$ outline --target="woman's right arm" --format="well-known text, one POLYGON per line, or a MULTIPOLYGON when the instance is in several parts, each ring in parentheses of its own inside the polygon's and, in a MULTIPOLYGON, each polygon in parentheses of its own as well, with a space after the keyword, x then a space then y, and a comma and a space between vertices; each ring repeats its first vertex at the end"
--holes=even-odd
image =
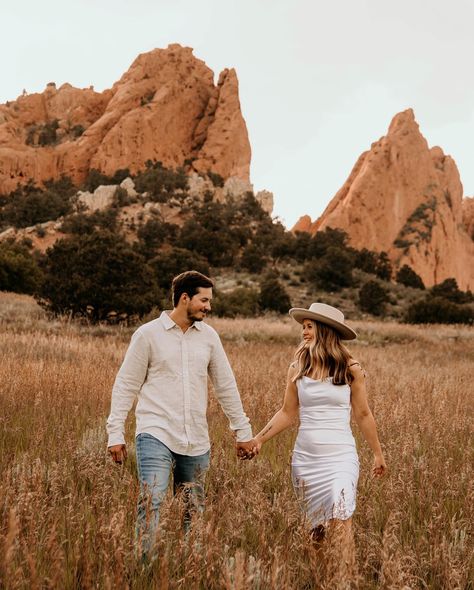
POLYGON ((280 410, 276 413, 262 430, 255 436, 254 440, 257 445, 257 452, 259 451, 263 443, 269 440, 292 425, 298 414, 299 403, 296 385, 292 380, 295 370, 292 366, 289 368, 286 389, 283 404, 280 410))

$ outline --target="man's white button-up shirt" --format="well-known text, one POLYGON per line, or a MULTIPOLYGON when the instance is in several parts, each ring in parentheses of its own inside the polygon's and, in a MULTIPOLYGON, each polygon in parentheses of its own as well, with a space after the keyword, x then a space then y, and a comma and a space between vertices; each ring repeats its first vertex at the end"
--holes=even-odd
POLYGON ((206 414, 208 393, 207 375, 211 377, 219 403, 229 420, 231 429, 235 431, 239 442, 251 440, 252 436, 249 420, 244 412, 234 376, 219 337, 213 328, 202 322, 196 322, 185 332, 169 317, 168 312, 162 312, 160 317, 141 326, 133 335, 123 363, 118 373, 113 387, 111 409, 107 422, 108 446, 123 444, 125 420, 137 395, 136 418, 136 434, 147 433, 157 438, 175 453, 193 456, 203 454, 209 450, 210 446, 206 414))

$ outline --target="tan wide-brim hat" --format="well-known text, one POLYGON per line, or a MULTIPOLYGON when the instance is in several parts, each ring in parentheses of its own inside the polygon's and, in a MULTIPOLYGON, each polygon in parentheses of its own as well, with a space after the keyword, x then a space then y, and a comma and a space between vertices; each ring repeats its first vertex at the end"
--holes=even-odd
POLYGON ((356 332, 345 323, 344 314, 335 307, 322 303, 314 302, 308 309, 302 308, 293 308, 289 310, 290 316, 298 322, 302 324, 305 319, 310 319, 318 321, 331 327, 337 331, 344 340, 352 340, 357 338, 356 332))

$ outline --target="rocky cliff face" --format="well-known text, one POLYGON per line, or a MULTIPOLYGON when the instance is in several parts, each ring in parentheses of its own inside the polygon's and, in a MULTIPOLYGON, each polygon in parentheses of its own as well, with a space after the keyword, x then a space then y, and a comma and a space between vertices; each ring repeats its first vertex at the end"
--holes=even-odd
POLYGON ((138 56, 130 68, 111 89, 98 93, 91 89, 77 89, 65 83, 59 89, 51 82, 41 94, 23 95, 16 100, 0 106, 0 193, 7 193, 29 179, 39 182, 65 174, 80 183, 92 167, 110 176, 118 169, 128 168, 133 172, 143 168, 147 160, 159 160, 167 167, 186 166, 188 171, 206 172, 210 170, 226 178, 235 177, 248 182, 251 153, 246 126, 240 108, 237 77, 234 70, 224 70, 215 86, 213 73, 204 62, 194 57, 191 49, 172 44, 166 49, 157 49, 138 56))
POLYGON ((314 233, 327 227, 339 227, 348 233, 351 245, 357 248, 366 248, 377 251, 387 251, 396 268, 408 264, 420 275, 427 287, 454 276, 462 289, 474 289, 474 243, 465 228, 469 218, 472 227, 472 207, 465 206, 463 219, 463 189, 455 162, 438 147, 430 148, 419 130, 411 108, 395 116, 385 137, 372 144, 371 149, 360 156, 346 182, 331 201, 321 216, 313 224, 308 216, 302 217, 293 229, 314 233))
POLYGON ((465 197, 462 204, 463 220, 463 224, 466 231, 468 235, 474 242, 474 197, 465 197))

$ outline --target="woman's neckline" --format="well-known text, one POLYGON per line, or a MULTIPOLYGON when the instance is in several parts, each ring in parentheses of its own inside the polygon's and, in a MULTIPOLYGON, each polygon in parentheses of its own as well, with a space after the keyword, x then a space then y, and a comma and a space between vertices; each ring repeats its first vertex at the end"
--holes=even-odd
POLYGON ((332 376, 328 376, 324 378, 320 379, 315 379, 311 377, 304 375, 303 374, 303 378, 306 378, 312 381, 319 382, 330 380, 334 379, 333 378, 332 376))

